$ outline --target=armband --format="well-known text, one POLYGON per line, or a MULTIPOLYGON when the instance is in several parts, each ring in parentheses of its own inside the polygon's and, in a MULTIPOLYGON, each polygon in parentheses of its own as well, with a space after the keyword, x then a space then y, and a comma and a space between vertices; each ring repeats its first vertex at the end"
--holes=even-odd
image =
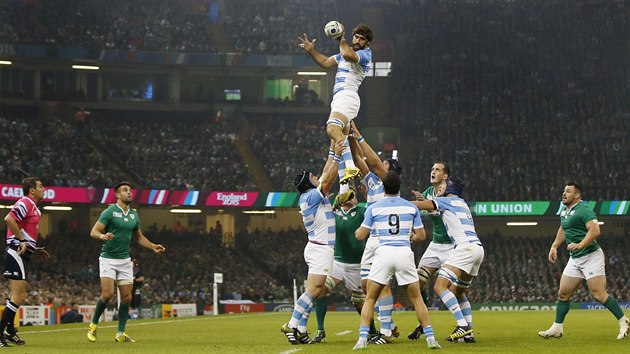
POLYGON ((365 140, 362 136, 358 138, 357 141, 359 143, 364 142, 362 141, 366 141, 365 140))
POLYGON ((26 242, 28 241, 25 239, 23 239, 18 241, 21 243, 26 242))

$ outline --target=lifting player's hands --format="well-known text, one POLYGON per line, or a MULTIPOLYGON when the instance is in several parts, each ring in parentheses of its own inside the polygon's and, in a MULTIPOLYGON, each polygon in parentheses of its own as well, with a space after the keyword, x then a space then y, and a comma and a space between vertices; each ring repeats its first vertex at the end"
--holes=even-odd
POLYGON ((344 150, 345 146, 345 141, 341 140, 333 145, 333 150, 336 156, 341 156, 344 150))
POLYGON ((353 119, 350 122, 350 136, 351 136, 358 140, 358 139, 362 137, 362 135, 358 129, 353 119))
POLYGON ((317 39, 313 39, 312 41, 309 41, 306 33, 304 33, 304 37, 299 37, 297 38, 301 41, 300 42, 299 46, 305 50, 307 52, 309 52, 313 50, 317 39))
POLYGON ((155 253, 160 254, 165 252, 166 248, 160 244, 155 244, 152 249, 155 253))
POLYGON ((557 250, 555 247, 551 247, 550 252, 549 250, 548 258, 549 262, 553 264, 556 262, 557 258, 557 250))

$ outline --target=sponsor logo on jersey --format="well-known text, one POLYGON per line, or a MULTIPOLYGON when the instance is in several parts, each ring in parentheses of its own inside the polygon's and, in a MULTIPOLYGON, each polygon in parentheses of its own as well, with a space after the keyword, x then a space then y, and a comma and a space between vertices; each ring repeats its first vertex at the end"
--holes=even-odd
POLYGON ((113 217, 123 218, 121 217, 123 216, 121 212, 113 212, 112 216, 113 214, 113 217))

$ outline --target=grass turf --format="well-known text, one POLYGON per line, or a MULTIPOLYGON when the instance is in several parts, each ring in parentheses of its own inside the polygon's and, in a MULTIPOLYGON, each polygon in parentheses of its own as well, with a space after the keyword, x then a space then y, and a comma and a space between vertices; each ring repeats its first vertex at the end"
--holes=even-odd
MULTIPOLYGON (((91 344, 86 338, 86 324, 22 327, 19 334, 26 342, 26 346, 10 348, 13 353, 224 353, 330 353, 350 352, 356 341, 359 322, 358 314, 350 312, 329 312, 326 319, 327 338, 323 344, 291 346, 279 329, 290 317, 290 313, 267 313, 209 316, 175 319, 141 320, 129 321, 126 331, 137 343, 115 343, 114 338, 117 326, 115 322, 103 323, 99 325, 97 342, 91 344)), ((449 312, 430 312, 437 339, 445 352, 496 353, 630 353, 630 338, 619 341, 615 339, 618 331, 617 320, 607 311, 572 310, 566 318, 564 336, 560 339, 539 339, 536 332, 549 328, 554 318, 554 311, 494 312, 473 312, 477 344, 447 343, 444 339, 454 328, 454 321, 449 312)), ((416 325, 415 314, 411 312, 394 312, 394 320, 401 330, 401 336, 391 345, 369 345, 365 352, 407 353, 428 352, 424 337, 417 341, 410 341, 405 337, 416 325)), ((309 332, 314 333, 317 327, 314 313, 309 322, 309 332)))

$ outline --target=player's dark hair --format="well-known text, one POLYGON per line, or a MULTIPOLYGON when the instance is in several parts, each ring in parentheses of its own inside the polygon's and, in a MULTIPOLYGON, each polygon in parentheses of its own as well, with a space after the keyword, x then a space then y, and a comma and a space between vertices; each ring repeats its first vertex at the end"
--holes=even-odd
POLYGON ((30 193, 30 188, 36 188, 37 186, 37 181, 41 182, 41 179, 37 177, 27 177, 23 179, 21 184, 22 184, 23 195, 26 196, 30 193))
POLYGON ((402 173, 402 167, 400 164, 399 160, 395 159, 387 159, 387 160, 389 164, 389 171, 393 171, 397 172, 400 176, 402 173))
POLYGON ((118 194, 118 189, 123 186, 127 186, 131 188, 132 188, 132 185, 128 182, 120 182, 120 183, 116 185, 114 189, 116 194, 117 192, 118 194))
POLYGON ((435 164, 442 164, 444 167, 444 173, 450 176, 450 168, 445 162, 441 160, 438 160, 433 163, 435 164))
POLYGON ((371 42, 373 38, 373 33, 372 31, 367 25, 363 24, 358 24, 353 30, 352 34, 358 34, 363 36, 368 40, 366 41, 371 42))
POLYGON ((575 182, 569 182, 565 185, 568 186, 573 186, 579 193, 581 196, 583 193, 583 189, 581 185, 575 182))
POLYGON ((400 190, 401 181, 400 176, 396 171, 391 170, 387 172, 387 173, 383 181, 384 190, 385 194, 391 195, 395 195, 399 194, 400 190))

